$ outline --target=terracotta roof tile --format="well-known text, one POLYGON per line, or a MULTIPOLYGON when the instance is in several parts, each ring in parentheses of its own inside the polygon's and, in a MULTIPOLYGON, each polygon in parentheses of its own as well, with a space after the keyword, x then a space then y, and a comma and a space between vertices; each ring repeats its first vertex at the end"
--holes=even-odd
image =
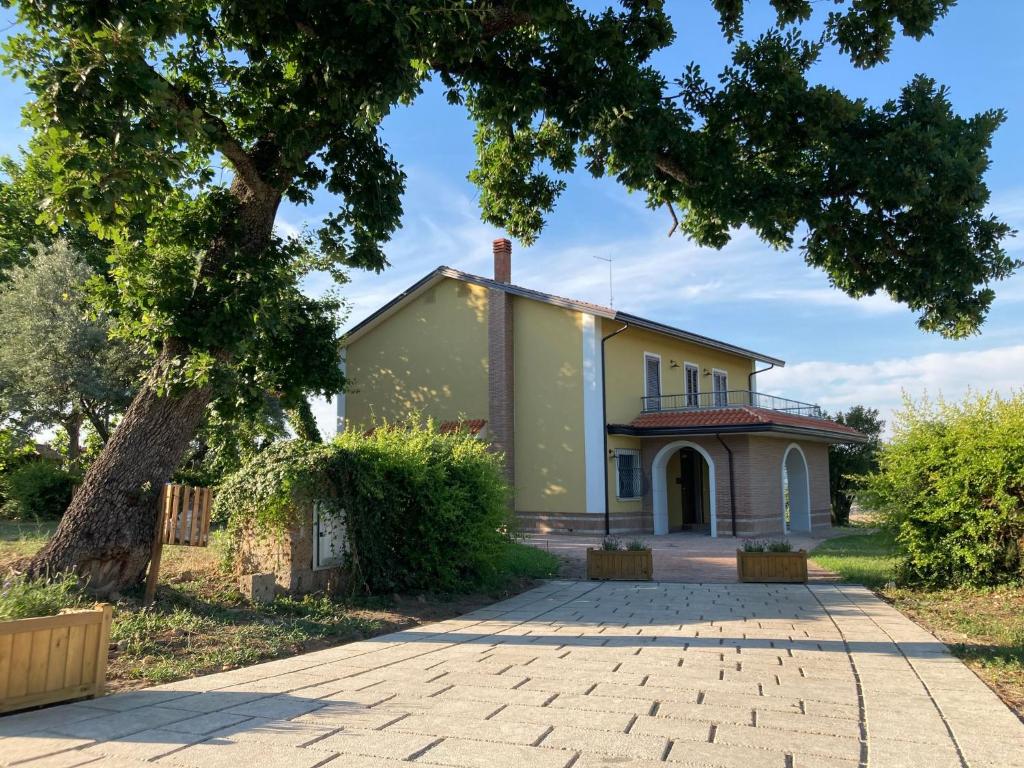
POLYGON ((458 431, 465 431, 473 435, 479 434, 483 429, 487 422, 483 419, 462 419, 464 420, 442 421, 438 426, 439 433, 450 433, 458 431))
POLYGON ((641 414, 627 426, 638 429, 691 428, 733 426, 776 426, 793 427, 825 431, 853 437, 863 437, 862 433, 851 427, 829 420, 797 415, 749 406, 737 406, 723 408, 649 412, 641 414))

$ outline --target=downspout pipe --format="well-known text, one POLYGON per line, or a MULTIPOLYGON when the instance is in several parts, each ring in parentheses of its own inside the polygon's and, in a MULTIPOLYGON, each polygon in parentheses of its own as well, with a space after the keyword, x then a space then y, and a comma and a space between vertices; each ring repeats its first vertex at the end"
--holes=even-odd
POLYGON ((730 503, 732 534, 733 538, 737 536, 737 520, 735 498, 734 465, 733 452, 729 446, 724 441, 718 432, 714 435, 726 451, 728 456, 729 480, 730 503))
POLYGON ((748 376, 748 393, 751 401, 750 405, 755 405, 754 400, 754 376, 761 373, 767 372, 776 367, 774 363, 770 363, 767 368, 752 371, 748 376))
POLYGON ((601 343, 601 387, 602 409, 603 451, 604 500, 605 536, 610 535, 610 504, 608 458, 608 434, 607 411, 606 374, 606 342, 625 331, 630 326, 624 323, 621 328, 602 338, 601 343))

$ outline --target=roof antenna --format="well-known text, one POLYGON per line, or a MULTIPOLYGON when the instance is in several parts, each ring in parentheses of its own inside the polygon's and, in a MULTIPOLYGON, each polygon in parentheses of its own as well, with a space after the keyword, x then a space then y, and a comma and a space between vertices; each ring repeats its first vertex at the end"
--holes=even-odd
POLYGON ((610 257, 605 257, 596 255, 592 255, 592 257, 598 260, 604 261, 608 263, 609 273, 609 307, 614 308, 613 281, 613 259, 610 257))

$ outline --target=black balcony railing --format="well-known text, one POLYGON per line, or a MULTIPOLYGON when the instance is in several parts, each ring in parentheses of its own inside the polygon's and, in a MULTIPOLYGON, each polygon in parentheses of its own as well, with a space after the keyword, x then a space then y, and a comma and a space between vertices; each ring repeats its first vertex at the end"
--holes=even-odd
POLYGON ((642 397, 642 412, 650 412, 721 408, 733 406, 750 406, 814 418, 824 418, 822 410, 818 405, 747 390, 730 390, 726 391, 652 396, 642 397))

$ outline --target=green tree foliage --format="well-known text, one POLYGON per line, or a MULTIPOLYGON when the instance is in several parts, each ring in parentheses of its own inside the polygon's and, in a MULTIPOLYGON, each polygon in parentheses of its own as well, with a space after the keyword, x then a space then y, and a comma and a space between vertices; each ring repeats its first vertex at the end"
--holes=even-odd
POLYGON ((267 395, 263 407, 255 411, 226 418, 220 414, 215 404, 211 409, 206 422, 199 431, 175 476, 175 481, 214 488, 220 485, 226 477, 235 473, 276 442, 288 436, 285 414, 278 399, 267 395))
POLYGON ((298 440, 279 442, 259 454, 223 484, 215 502, 215 515, 228 519, 232 537, 282 534, 307 514, 314 499, 322 503, 321 513, 342 515, 348 536, 347 566, 353 590, 382 594, 410 590, 461 591, 493 582, 509 540, 504 530, 509 526, 508 493, 499 458, 484 443, 465 433, 439 434, 433 422, 423 426, 413 419, 399 426, 382 425, 369 435, 348 431, 327 445, 298 440))
POLYGON ((11 267, 27 265, 33 253, 33 246, 40 245, 49 246, 59 240, 63 241, 87 264, 97 272, 105 271, 109 245, 96 237, 81 219, 65 217, 58 226, 45 211, 53 194, 54 168, 47 164, 45 155, 25 151, 19 160, 8 157, 0 157, 0 282, 5 280, 11 267))
POLYGON ((60 425, 68 435, 68 459, 73 462, 78 458, 80 427, 85 420, 104 441, 109 434, 111 419, 129 403, 145 361, 136 344, 108 339, 112 321, 104 314, 92 315, 87 297, 87 284, 95 274, 63 240, 46 247, 35 246, 28 264, 11 268, 6 283, 0 283, 0 405, 6 413, 9 425, 25 436, 39 429, 60 425))
POLYGON ((1003 399, 991 394, 969 396, 960 404, 908 401, 895 419, 893 439, 881 449, 878 472, 867 477, 860 498, 883 515, 886 526, 893 531, 902 557, 900 575, 903 580, 937 586, 982 585, 1024 579, 1024 393, 1003 399))
POLYGON ((880 447, 884 421, 880 418, 878 410, 857 404, 845 412, 841 412, 829 417, 838 423, 853 427, 868 437, 868 442, 830 445, 829 453, 830 487, 834 525, 847 525, 856 490, 857 478, 875 471, 878 465, 877 455, 880 447))
POLYGON ((6 500, 0 508, 0 517, 21 520, 51 519, 60 517, 70 502, 75 484, 81 480, 80 476, 62 468, 58 462, 44 458, 37 458, 20 464, 2 479, 3 491, 6 500))

